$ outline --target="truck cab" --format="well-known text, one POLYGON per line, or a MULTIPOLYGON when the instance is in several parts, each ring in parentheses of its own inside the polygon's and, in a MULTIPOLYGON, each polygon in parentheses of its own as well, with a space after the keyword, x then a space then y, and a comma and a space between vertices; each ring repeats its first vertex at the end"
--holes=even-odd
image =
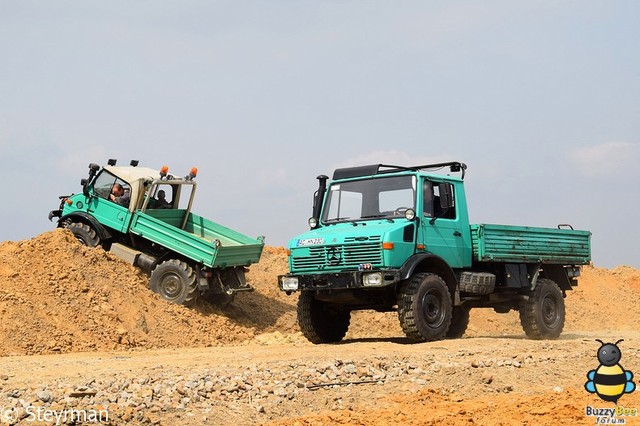
POLYGON ((316 208, 310 222, 311 230, 293 239, 290 244, 290 271, 301 273, 299 287, 295 288, 295 279, 285 281, 292 289, 327 288, 333 280, 321 280, 314 272, 323 271, 334 277, 341 274, 344 280, 350 280, 347 288, 372 287, 397 282, 409 258, 421 259, 427 257, 450 268, 462 268, 471 266, 471 240, 464 188, 461 179, 449 176, 427 175, 408 169, 379 165, 336 170, 330 185, 324 189, 322 183, 315 197, 316 208))

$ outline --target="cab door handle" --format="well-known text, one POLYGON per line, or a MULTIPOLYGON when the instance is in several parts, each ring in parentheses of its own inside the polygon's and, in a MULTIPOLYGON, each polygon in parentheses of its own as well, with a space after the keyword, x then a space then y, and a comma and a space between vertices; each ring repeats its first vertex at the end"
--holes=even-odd
POLYGON ((461 237, 462 235, 460 231, 455 231, 454 230, 453 235, 457 237, 461 237))

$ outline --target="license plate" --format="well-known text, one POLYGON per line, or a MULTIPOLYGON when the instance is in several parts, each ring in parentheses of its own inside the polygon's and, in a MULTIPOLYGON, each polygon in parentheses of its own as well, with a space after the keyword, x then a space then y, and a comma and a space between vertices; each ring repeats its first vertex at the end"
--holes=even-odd
POLYGON ((302 247, 316 245, 323 244, 325 239, 321 238, 312 238, 310 239, 302 239, 298 240, 298 244, 297 245, 298 247, 302 247))

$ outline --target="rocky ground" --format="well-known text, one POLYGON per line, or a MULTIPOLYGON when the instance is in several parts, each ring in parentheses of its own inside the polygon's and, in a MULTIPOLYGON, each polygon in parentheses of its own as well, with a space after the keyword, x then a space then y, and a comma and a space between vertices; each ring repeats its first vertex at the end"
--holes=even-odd
MULTIPOLYGON (((587 372, 598 367, 596 338, 612 342, 621 338, 622 366, 638 375, 640 370, 640 271, 623 266, 613 270, 586 267, 579 287, 567 298, 567 323, 562 337, 554 341, 528 341, 519 325, 517 313, 499 315, 487 310, 472 311, 470 327, 464 338, 412 345, 403 339, 394 314, 356 313, 346 340, 340 344, 315 346, 305 341, 295 325, 295 296, 288 297, 277 290, 275 276, 286 271, 286 254, 281 248, 267 248, 260 263, 253 267, 247 278, 257 291, 240 295, 228 309, 220 310, 202 302, 193 310, 168 304, 147 290, 147 277, 99 249, 82 247, 66 232, 57 230, 23 242, 4 242, 0 250, 0 424, 73 424, 73 413, 109 424, 360 424, 594 424, 597 418, 585 415, 587 407, 613 407, 583 389, 587 372)), ((627 424, 640 424, 640 417, 631 415, 640 405, 640 391, 621 397, 619 404, 630 409, 624 419, 627 424)))

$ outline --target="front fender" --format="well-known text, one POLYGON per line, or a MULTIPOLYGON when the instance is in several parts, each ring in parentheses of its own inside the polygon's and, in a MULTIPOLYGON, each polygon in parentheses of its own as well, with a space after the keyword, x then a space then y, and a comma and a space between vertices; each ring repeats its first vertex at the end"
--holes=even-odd
POLYGON ((95 217, 88 213, 84 212, 75 212, 60 217, 58 223, 58 227, 64 227, 68 221, 78 221, 86 223, 92 227, 97 233, 101 240, 107 240, 113 237, 112 233, 98 221, 95 217))
POLYGON ((400 278, 404 280, 410 278, 414 273, 427 272, 434 273, 440 276, 446 283, 454 296, 458 288, 458 280, 455 273, 444 259, 434 254, 426 252, 428 253, 423 253, 415 254, 408 258, 400 269, 400 278))

